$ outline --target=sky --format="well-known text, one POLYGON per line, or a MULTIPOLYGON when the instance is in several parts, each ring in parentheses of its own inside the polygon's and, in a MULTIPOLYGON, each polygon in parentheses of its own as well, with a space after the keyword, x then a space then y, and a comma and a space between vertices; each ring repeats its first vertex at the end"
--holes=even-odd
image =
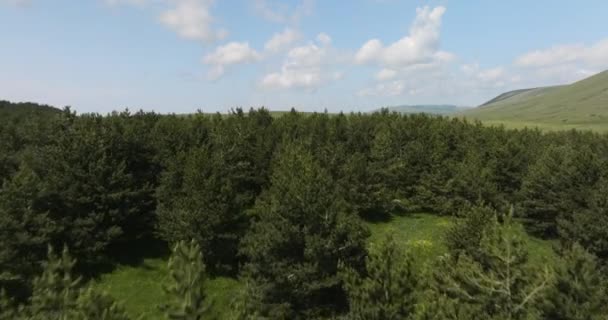
POLYGON ((81 113, 95 112, 104 114, 113 110, 144 110, 164 113, 225 112, 233 108, 265 107, 273 110, 330 111, 369 111, 384 106, 424 104, 452 104, 462 106, 476 106, 503 92, 514 89, 570 83, 608 69, 608 1, 516 0, 448 0, 426 1, 403 0, 42 0, 0 0, 0 100, 30 101, 62 107, 69 106, 81 113))

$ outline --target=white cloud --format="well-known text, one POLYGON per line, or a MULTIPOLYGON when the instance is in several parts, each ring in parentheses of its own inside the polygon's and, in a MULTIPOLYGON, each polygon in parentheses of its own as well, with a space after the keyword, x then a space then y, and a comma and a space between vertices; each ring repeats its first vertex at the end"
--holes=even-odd
POLYGON ((376 74, 375 78, 380 81, 384 81, 392 79, 397 75, 397 72, 394 70, 385 68, 381 70, 376 74))
POLYGON ((290 89, 294 88, 307 89, 314 89, 328 82, 338 79, 343 75, 339 72, 331 71, 329 66, 332 62, 333 54, 330 47, 331 39, 328 35, 321 33, 317 38, 317 43, 311 43, 306 45, 293 48, 288 52, 280 71, 268 74, 263 77, 261 81, 261 86, 265 88, 271 88, 290 89))
POLYGON ((327 34, 322 32, 323 33, 318 34, 316 39, 321 45, 326 46, 330 45, 332 41, 332 38, 328 35, 327 34))
POLYGON ((265 50, 272 52, 278 52, 291 45, 301 37, 300 33, 290 28, 286 28, 286 29, 279 33, 275 33, 270 40, 267 41, 265 45, 265 50))
POLYGON ((442 60, 449 58, 451 54, 439 51, 440 30, 443 15, 447 9, 443 6, 439 6, 432 9, 428 7, 418 8, 416 17, 409 31, 408 35, 393 43, 387 46, 377 39, 373 39, 366 42, 355 55, 355 62, 361 64, 374 63, 384 67, 398 68, 402 68, 418 64, 428 63, 437 59, 442 60))
POLYGON ((232 42, 222 46, 217 47, 215 51, 207 55, 203 59, 203 63, 212 66, 209 76, 212 79, 216 79, 220 77, 225 73, 225 69, 230 66, 240 64, 252 63, 260 60, 261 56, 257 51, 251 48, 247 42, 232 42))
POLYGON ((226 37, 226 30, 221 30, 217 31, 212 26, 214 19, 210 11, 213 0, 173 0, 169 2, 174 4, 172 8, 167 10, 160 15, 160 22, 172 30, 185 39, 201 41, 208 43, 226 37))
POLYGON ((591 66, 604 67, 608 66, 608 39, 604 39, 590 46, 586 46, 582 44, 577 44, 561 45, 542 50, 536 50, 525 54, 517 58, 514 64, 520 67, 530 67, 534 68, 555 66, 569 64, 577 64, 587 66, 591 66))
POLYGON ((282 1, 262 0, 253 0, 254 9, 261 17, 269 21, 279 23, 298 23, 303 17, 312 13, 315 5, 315 0, 301 0, 295 7, 291 8, 282 1))
MULTIPOLYGON (((405 81, 401 80, 390 81, 392 82, 378 83, 373 87, 360 90, 356 95, 364 97, 367 96, 398 96, 404 94, 406 90, 406 86, 405 81)), ((415 93, 415 89, 411 89, 411 93, 415 93)))
POLYGON ((149 0, 104 0, 105 3, 110 6, 129 5, 142 6, 151 1, 149 0))
POLYGON ((536 50, 526 53, 516 58, 513 63, 514 69, 520 78, 525 79, 525 84, 531 86, 540 86, 569 83, 580 80, 601 71, 608 69, 608 39, 604 39, 590 45, 580 44, 573 44, 557 45, 546 49, 536 50))

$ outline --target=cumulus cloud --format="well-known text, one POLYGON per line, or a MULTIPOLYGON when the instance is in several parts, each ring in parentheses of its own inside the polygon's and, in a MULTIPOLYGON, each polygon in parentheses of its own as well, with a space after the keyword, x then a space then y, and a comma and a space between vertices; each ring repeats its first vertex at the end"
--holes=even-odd
MULTIPOLYGON (((405 81, 401 80, 395 80, 395 81, 380 83, 377 84, 373 87, 360 90, 356 95, 364 97, 367 96, 398 96, 404 94, 406 90, 406 86, 405 81)), ((411 89, 411 94, 415 94, 415 89, 411 89)))
POLYGON ((418 8, 415 20, 410 28, 408 35, 393 43, 386 46, 378 39, 372 39, 366 42, 358 51, 355 56, 355 62, 361 64, 374 63, 381 66, 395 68, 402 68, 418 64, 427 63, 439 59, 445 59, 451 57, 450 53, 439 51, 440 30, 443 16, 446 10, 443 6, 432 8, 428 7, 418 8))
POLYGON ((604 39, 590 45, 580 44, 573 44, 557 45, 546 49, 534 50, 524 54, 516 58, 513 64, 515 70, 520 73, 527 83, 534 85, 544 85, 574 82, 606 69, 608 69, 608 39, 604 39))
POLYGON ((249 43, 245 42, 231 42, 225 45, 217 47, 215 51, 207 55, 203 59, 203 63, 211 66, 212 68, 209 73, 209 77, 212 79, 217 79, 223 75, 224 75, 226 68, 234 65, 252 63, 260 60, 261 56, 258 52, 249 46, 249 43))
POLYGON ((225 37, 227 33, 225 30, 215 30, 213 26, 214 18, 210 12, 210 8, 214 0, 172 0, 170 3, 174 6, 162 13, 159 19, 161 23, 169 28, 185 39, 201 41, 208 43, 225 37))
POLYGON ((331 44, 332 40, 330 36, 325 33, 321 32, 323 33, 318 34, 317 38, 316 38, 317 40, 321 45, 328 46, 331 44))
POLYGON ((300 33, 290 28, 287 28, 281 32, 276 33, 266 42, 265 46, 265 50, 275 53, 278 52, 291 45, 301 37, 300 33))
POLYGON ((329 45, 332 39, 327 35, 322 33, 317 36, 317 43, 311 43, 307 45, 292 48, 287 54, 280 71, 268 74, 263 77, 261 81, 261 86, 265 88, 280 88, 285 89, 298 88, 311 89, 316 88, 323 84, 341 77, 341 73, 329 71, 327 67, 330 64, 332 56, 329 45))
POLYGON ((381 69, 377 74, 376 72, 375 78, 379 81, 384 81, 392 79, 397 75, 397 72, 395 70, 391 69, 383 68, 385 69, 381 69))
POLYGON ((548 72, 562 70, 570 72, 575 69, 578 73, 585 73, 589 70, 599 71, 608 68, 608 39, 604 39, 592 45, 577 44, 559 45, 547 49, 531 51, 520 56, 515 60, 514 65, 523 68, 529 68, 544 69, 543 72, 548 72))
POLYGON ((302 0, 293 8, 287 5, 283 1, 261 0, 253 0, 254 9, 261 17, 269 21, 279 23, 298 23, 301 19, 303 17, 312 13, 315 5, 315 0, 302 0))
POLYGON ((110 6, 129 5, 142 6, 151 1, 149 0, 104 0, 104 4, 105 3, 110 6))

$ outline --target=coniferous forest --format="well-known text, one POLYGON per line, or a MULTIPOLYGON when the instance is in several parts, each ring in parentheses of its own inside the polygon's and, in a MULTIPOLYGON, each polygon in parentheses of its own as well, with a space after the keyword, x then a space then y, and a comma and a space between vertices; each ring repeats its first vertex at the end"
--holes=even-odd
POLYGON ((122 263, 134 263, 148 255, 164 255, 168 262, 163 304, 146 306, 161 311, 166 319, 208 319, 209 299, 206 288, 209 279, 220 276, 238 279, 243 288, 230 305, 236 319, 478 319, 515 320, 521 319, 608 320, 608 135, 579 131, 543 132, 531 129, 511 130, 453 118, 424 115, 403 115, 389 112, 338 114, 289 112, 277 117, 265 109, 235 110, 229 115, 199 113, 186 116, 124 111, 106 115, 78 114, 70 110, 0 102, 0 319, 137 319, 125 311, 124 303, 90 283, 122 263), (448 252, 420 265, 420 256, 400 245, 392 234, 370 245, 368 222, 388 220, 415 212, 426 212, 454 220, 441 240, 448 252), (550 241, 557 259, 538 262, 526 243, 528 237, 550 241))

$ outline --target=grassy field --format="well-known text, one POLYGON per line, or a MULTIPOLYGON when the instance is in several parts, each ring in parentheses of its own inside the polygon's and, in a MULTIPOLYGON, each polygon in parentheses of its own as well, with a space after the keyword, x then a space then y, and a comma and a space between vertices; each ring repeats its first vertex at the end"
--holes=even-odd
MULTIPOLYGON (((162 287, 166 281, 167 274, 166 259, 146 259, 142 264, 137 266, 121 266, 112 272, 104 275, 96 281, 96 285, 109 293, 114 297, 123 302, 128 312, 135 318, 143 314, 143 319, 162 319, 162 314, 156 306, 162 304, 164 299, 162 287)), ((398 243, 415 255, 416 261, 421 266, 448 251, 443 242, 443 235, 451 224, 452 218, 448 217, 422 213, 415 213, 402 216, 393 216, 388 220, 383 222, 367 223, 372 233, 369 241, 370 251, 384 237, 389 233, 393 234, 398 243)), ((237 280, 229 278, 218 278, 208 281, 208 297, 211 304, 207 319, 230 319, 232 312, 231 302, 239 293, 242 286, 237 280)), ((534 263, 543 264, 556 258, 550 242, 526 236, 529 245, 530 257, 534 263)))

